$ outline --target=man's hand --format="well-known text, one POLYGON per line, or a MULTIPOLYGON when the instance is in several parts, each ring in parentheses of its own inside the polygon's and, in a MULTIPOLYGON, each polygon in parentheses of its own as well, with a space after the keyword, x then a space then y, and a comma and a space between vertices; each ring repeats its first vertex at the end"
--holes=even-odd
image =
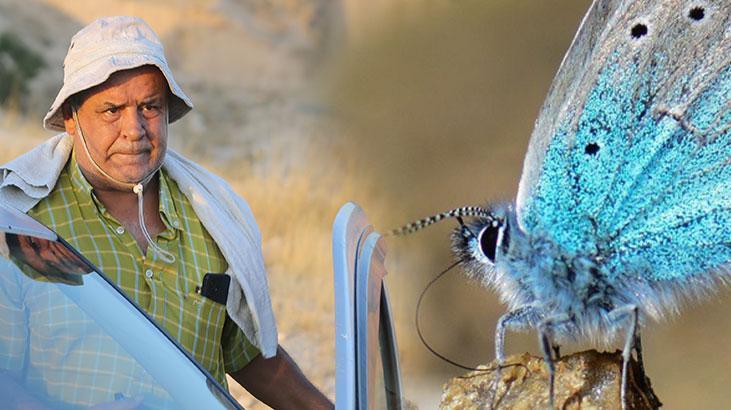
POLYGON ((268 359, 258 356, 242 369, 230 374, 239 384, 258 399, 275 409, 333 409, 334 405, 308 380, 284 349, 279 346, 275 357, 268 359))

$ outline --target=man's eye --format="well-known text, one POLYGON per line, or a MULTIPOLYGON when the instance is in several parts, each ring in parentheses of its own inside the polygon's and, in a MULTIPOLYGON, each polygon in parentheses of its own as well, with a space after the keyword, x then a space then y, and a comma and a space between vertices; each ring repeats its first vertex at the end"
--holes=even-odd
POLYGON ((157 117, 162 113, 162 109, 160 105, 156 104, 144 104, 141 108, 142 116, 143 114, 146 118, 151 119, 157 117))
POLYGON ((110 107, 106 109, 105 112, 112 114, 114 114, 118 112, 119 110, 119 108, 117 107, 110 107))
POLYGON ((147 104, 142 106, 142 111, 144 115, 151 117, 158 115, 160 112, 160 106, 153 104, 147 104))

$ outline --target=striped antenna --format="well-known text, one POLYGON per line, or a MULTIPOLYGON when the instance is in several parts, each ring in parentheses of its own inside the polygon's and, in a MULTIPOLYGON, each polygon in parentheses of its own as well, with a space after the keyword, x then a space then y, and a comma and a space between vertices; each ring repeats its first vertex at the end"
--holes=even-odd
POLYGON ((386 236, 400 236, 413 233, 435 223, 447 218, 454 218, 466 216, 471 216, 484 217, 490 219, 494 218, 493 214, 488 210, 484 208, 469 206, 454 209, 431 216, 408 224, 396 229, 390 231, 386 233, 386 236))

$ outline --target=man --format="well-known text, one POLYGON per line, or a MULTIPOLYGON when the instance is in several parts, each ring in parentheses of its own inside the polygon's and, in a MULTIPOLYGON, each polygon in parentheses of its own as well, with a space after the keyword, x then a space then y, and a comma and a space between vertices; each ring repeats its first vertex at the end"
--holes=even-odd
POLYGON ((58 232, 105 272, 225 386, 227 373, 259 399, 275 408, 329 408, 333 406, 304 376, 293 361, 278 344, 260 246, 260 234, 248 207, 223 181, 175 153, 167 150, 167 126, 190 111, 193 105, 174 80, 159 40, 148 24, 134 17, 112 17, 96 20, 73 37, 64 64, 64 84, 45 119, 44 127, 66 132, 3 167, 0 179, 0 200, 22 210, 58 232), (223 293, 206 294, 207 282, 225 286, 223 293))

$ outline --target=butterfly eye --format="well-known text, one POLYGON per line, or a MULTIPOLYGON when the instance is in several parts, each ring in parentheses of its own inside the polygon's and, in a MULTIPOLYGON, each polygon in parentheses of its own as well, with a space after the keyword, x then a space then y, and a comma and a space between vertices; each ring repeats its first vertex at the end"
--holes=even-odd
POLYGON ((479 246, 481 253, 491 262, 495 263, 496 250, 498 245, 498 241, 502 227, 497 221, 492 224, 487 226, 481 230, 478 236, 479 246))

